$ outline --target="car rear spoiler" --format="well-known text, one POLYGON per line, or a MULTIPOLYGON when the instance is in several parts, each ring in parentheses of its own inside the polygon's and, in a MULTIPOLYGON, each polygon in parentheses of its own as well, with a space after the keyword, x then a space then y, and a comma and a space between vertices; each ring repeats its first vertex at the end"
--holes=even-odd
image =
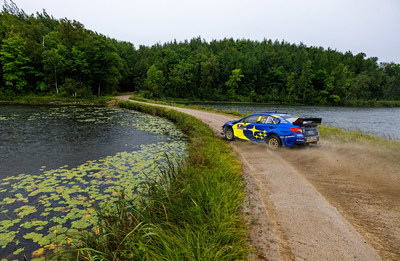
POLYGON ((293 121, 293 125, 300 126, 313 126, 320 125, 322 121, 322 118, 298 118, 294 123, 293 121))

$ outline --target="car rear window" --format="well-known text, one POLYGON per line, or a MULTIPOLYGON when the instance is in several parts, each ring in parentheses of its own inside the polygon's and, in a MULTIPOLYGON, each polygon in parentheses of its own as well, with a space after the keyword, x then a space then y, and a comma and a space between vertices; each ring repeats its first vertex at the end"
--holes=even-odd
POLYGON ((299 118, 292 115, 288 114, 286 115, 279 116, 284 119, 290 123, 292 124, 299 118))

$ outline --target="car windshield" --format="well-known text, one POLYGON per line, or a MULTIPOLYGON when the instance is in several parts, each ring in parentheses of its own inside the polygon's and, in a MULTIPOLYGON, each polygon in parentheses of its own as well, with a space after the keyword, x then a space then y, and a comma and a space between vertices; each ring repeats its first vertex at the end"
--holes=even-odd
POLYGON ((292 115, 288 114, 286 115, 279 116, 284 119, 290 123, 292 124, 299 118, 292 115))

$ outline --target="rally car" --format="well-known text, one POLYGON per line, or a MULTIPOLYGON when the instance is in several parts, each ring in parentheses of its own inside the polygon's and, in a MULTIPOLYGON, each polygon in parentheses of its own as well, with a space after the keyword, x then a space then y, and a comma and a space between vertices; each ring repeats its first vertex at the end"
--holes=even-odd
POLYGON ((274 150, 282 146, 292 147, 298 144, 316 144, 319 140, 319 133, 317 127, 321 123, 322 119, 320 118, 300 118, 287 113, 266 112, 262 113, 257 113, 249 115, 239 120, 226 122, 222 127, 222 135, 224 135, 227 140, 233 140, 236 138, 253 141, 262 142, 266 142, 270 149, 274 150))

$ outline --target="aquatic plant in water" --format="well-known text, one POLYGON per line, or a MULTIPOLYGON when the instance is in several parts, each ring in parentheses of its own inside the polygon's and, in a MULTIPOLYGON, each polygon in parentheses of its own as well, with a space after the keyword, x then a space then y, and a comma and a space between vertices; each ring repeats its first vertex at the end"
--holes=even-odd
MULTIPOLYGON (((145 182, 158 172, 159 164, 162 164, 165 152, 172 152, 181 157, 185 154, 186 144, 180 131, 176 129, 172 123, 161 118, 134 112, 135 119, 130 121, 122 121, 118 124, 128 125, 135 128, 163 135, 167 134, 167 140, 141 146, 138 150, 131 152, 120 152, 102 159, 88 162, 74 168, 62 167, 48 171, 44 165, 41 170, 42 174, 33 176, 24 174, 8 177, 1 180, 0 189, 0 259, 19 259, 25 255, 29 258, 41 259, 43 254, 54 249, 58 246, 70 244, 74 234, 84 229, 96 229, 97 220, 95 208, 119 199, 122 193, 127 197, 134 199, 142 194, 145 182)), ((54 113, 62 113, 62 108, 54 108, 54 113)), ((99 108, 100 111, 107 108, 99 108)))

